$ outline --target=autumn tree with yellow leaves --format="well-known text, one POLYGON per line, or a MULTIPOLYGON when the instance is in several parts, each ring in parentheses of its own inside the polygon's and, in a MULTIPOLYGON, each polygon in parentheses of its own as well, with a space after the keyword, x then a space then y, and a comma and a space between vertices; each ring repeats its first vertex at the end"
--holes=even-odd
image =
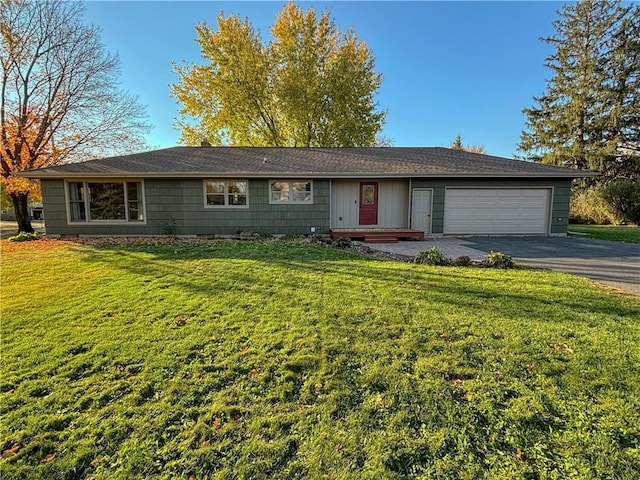
POLYGON ((139 150, 144 147, 143 135, 148 130, 145 109, 139 105, 136 98, 116 88, 119 69, 119 58, 106 52, 99 38, 99 29, 83 24, 84 7, 81 2, 50 1, 0 0, 0 73, 2 77, 0 108, 0 175, 3 190, 12 198, 20 231, 32 232, 28 209, 29 195, 37 191, 38 184, 15 174, 31 169, 106 155, 139 150))
POLYGON ((236 15, 226 16, 221 12, 217 19, 217 30, 203 22, 195 27, 205 64, 173 64, 180 81, 170 87, 172 94, 181 106, 177 126, 182 131, 181 142, 194 146, 205 138, 215 144, 254 146, 370 146, 375 144, 385 119, 385 111, 379 111, 375 96, 383 78, 375 71, 373 53, 352 29, 342 33, 325 10, 318 16, 312 7, 305 11, 290 1, 279 13, 271 29, 271 41, 266 45, 247 19, 242 20, 236 15))

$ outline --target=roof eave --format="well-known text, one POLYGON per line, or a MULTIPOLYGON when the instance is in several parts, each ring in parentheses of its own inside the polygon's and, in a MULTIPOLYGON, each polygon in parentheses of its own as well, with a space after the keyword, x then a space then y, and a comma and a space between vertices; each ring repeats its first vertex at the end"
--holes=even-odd
POLYGON ((35 179, 56 179, 113 178, 156 178, 160 179, 173 178, 191 179, 196 178, 259 178, 263 179, 274 178, 298 178, 339 179, 380 178, 525 178, 584 178, 596 176, 600 173, 582 171, 560 172, 534 172, 523 173, 519 172, 503 173, 435 173, 431 174, 411 173, 390 173, 386 172, 352 173, 286 172, 267 172, 263 173, 247 172, 161 172, 48 172, 29 171, 16 173, 16 176, 35 179))

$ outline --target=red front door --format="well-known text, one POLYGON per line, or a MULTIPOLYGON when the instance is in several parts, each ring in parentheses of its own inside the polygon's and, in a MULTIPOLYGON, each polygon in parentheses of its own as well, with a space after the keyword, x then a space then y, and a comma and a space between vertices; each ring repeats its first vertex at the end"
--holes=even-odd
POLYGON ((359 217, 359 225, 376 225, 378 222, 378 182, 360 182, 359 217))

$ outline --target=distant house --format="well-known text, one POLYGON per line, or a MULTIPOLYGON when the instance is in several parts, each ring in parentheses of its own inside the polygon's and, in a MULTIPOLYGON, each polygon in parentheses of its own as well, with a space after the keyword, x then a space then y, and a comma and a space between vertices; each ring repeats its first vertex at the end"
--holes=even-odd
POLYGON ((438 147, 404 148, 302 148, 205 147, 178 147, 70 164, 24 172, 25 177, 41 179, 47 234, 52 235, 227 235, 245 231, 276 234, 332 234, 336 236, 362 237, 367 233, 398 231, 396 236, 489 234, 494 235, 565 235, 567 230, 570 185, 573 178, 595 175, 591 173, 438 147))
MULTIPOLYGON (((29 215, 31 220, 41 221, 44 220, 43 208, 43 204, 38 202, 32 202, 28 204, 29 215)), ((12 207, 5 210, 5 209, 0 210, 0 219, 8 221, 16 221, 15 211, 13 207, 12 207)))

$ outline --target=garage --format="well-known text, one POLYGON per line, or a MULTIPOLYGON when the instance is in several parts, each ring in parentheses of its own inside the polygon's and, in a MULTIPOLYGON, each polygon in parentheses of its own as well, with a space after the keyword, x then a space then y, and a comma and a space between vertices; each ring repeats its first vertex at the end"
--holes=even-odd
POLYGON ((443 234, 547 234, 549 230, 549 216, 551 196, 551 188, 446 188, 445 193, 444 218, 443 234))

